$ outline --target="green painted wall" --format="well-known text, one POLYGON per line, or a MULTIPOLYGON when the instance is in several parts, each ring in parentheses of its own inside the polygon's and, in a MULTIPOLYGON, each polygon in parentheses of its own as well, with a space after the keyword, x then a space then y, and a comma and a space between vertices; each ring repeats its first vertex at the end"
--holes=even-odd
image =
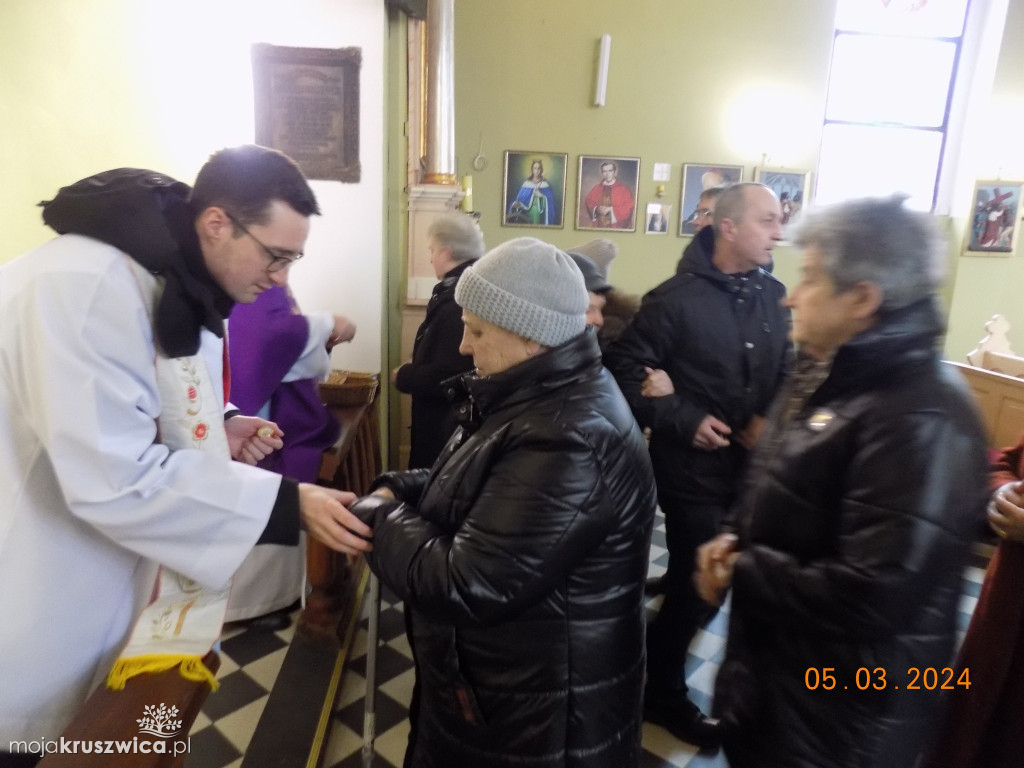
MULTIPOLYGON (((745 166, 748 180, 765 153, 771 166, 815 169, 825 100, 835 7, 834 0, 722 0, 707 4, 681 0, 634 0, 616 3, 587 0, 520 0, 514 4, 487 0, 455 0, 455 88, 458 173, 473 175, 474 208, 482 213, 481 225, 489 246, 522 235, 538 236, 566 249, 601 235, 614 241, 620 250, 611 272, 612 282, 629 291, 643 292, 670 275, 689 237, 599 232, 574 229, 579 154, 641 157, 638 211, 655 199, 654 162, 672 164, 663 202, 672 205, 670 227, 677 232, 682 163, 721 163, 745 166), (568 152, 567 220, 562 230, 501 226, 504 150, 568 152), (592 106, 598 42, 604 32, 612 36, 606 107, 592 106), (470 167, 481 143, 489 165, 481 172, 470 167)), ((965 147, 954 209, 939 220, 951 237, 950 283, 944 292, 951 309, 947 355, 959 359, 979 340, 984 320, 997 311, 1010 316, 1024 354, 1024 303, 1015 298, 1024 281, 1024 241, 1011 258, 958 256, 970 193, 975 178, 1024 178, 1024 6, 1024 0, 984 0, 999 23, 1008 4, 1003 40, 994 64, 993 91, 975 94, 980 113, 965 132, 965 147)), ((798 254, 794 248, 778 248, 775 273, 788 285, 796 281, 798 254)))
MULTIPOLYGON (((473 175, 474 208, 482 212, 481 225, 489 247, 516 236, 538 236, 566 249, 599 236, 614 240, 620 251, 610 273, 615 285, 639 293, 670 276, 689 237, 678 237, 682 163, 719 163, 745 166, 747 180, 768 153, 770 165, 811 170, 816 163, 835 12, 834 0, 717 0, 713 3, 672 0, 632 0, 625 2, 526 0, 510 3, 487 0, 455 0, 455 90, 458 173, 473 175), (641 158, 638 211, 654 200, 671 205, 670 234, 663 236, 646 235, 641 224, 634 233, 580 231, 574 228, 579 154, 641 158), (504 150, 568 152, 566 221, 563 230, 501 226, 504 150), (606 107, 592 107, 599 37, 607 32, 612 38, 606 107), (652 175, 654 162, 670 163, 671 174, 664 197, 658 200, 652 175), (481 143, 488 163, 483 172, 470 168, 481 143)), ((795 254, 780 248, 777 271, 786 280, 795 275, 795 254)))

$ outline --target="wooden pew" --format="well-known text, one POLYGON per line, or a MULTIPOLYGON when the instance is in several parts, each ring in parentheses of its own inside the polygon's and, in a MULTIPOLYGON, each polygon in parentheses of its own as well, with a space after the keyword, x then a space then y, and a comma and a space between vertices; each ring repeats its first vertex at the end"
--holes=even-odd
POLYGON ((1008 340, 1009 323, 1001 315, 995 315, 985 326, 986 334, 976 349, 967 354, 968 363, 947 362, 959 370, 966 380, 977 400, 989 438, 990 447, 997 448, 1015 444, 1024 432, 1024 360, 1013 353, 1008 340))
MULTIPOLYGON (((77 744, 78 753, 57 752, 45 756, 37 768, 181 768, 191 747, 187 736, 210 690, 208 683, 186 680, 174 669, 160 673, 144 673, 129 679, 122 691, 113 691, 102 685, 92 694, 76 717, 60 736, 57 746, 77 744), (161 707, 177 707, 178 712, 175 718, 182 721, 180 736, 162 738, 140 733, 140 722, 149 707, 161 707), (164 753, 140 751, 147 748, 153 750, 153 744, 163 744, 164 753), (81 751, 83 741, 92 752, 87 755, 81 751), (120 752, 115 742, 125 746, 126 751, 120 752), (97 753, 97 741, 103 750, 97 753), (108 743, 112 753, 107 753, 108 743)), ((211 671, 216 672, 221 664, 215 651, 204 657, 204 662, 211 671)))

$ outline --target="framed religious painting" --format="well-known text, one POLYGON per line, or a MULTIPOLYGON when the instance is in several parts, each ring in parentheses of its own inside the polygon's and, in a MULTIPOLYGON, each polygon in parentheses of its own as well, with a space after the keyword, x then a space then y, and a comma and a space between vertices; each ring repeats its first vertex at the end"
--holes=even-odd
POLYGON ((970 255, 1010 255, 1014 249, 1021 216, 1022 181, 982 180, 976 182, 972 199, 972 206, 966 224, 964 253, 970 255))
POLYGON ((665 205, 660 202, 649 202, 646 206, 646 220, 645 233, 652 235, 662 235, 667 234, 669 229, 668 224, 671 209, 671 205, 665 205))
POLYGON ((809 203, 811 174, 807 171, 759 167, 755 169, 754 180, 766 185, 773 190, 779 199, 782 212, 782 221, 784 234, 799 218, 801 210, 809 203))
POLYGON ((683 164, 680 206, 680 226, 678 235, 685 236, 694 234, 694 220, 698 213, 700 198, 703 191, 710 188, 743 181, 743 166, 715 164, 683 164))
POLYGON ((568 155, 564 153, 509 151, 504 152, 503 198, 501 224, 505 226, 515 226, 549 228, 564 228, 565 193, 568 155))
POLYGON ((636 231, 636 206, 639 178, 640 158, 580 155, 578 173, 576 229, 584 230, 636 231))

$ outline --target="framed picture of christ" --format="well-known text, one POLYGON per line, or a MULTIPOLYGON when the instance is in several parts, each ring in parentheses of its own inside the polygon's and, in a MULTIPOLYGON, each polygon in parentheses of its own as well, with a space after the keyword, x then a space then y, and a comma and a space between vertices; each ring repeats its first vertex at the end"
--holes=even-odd
POLYGON ((579 163, 576 228, 582 230, 636 231, 636 204, 640 166, 640 158, 580 155, 579 163))
POLYGON ((1014 249, 1021 216, 1022 181, 983 180, 977 181, 972 199, 973 205, 966 222, 965 254, 1010 255, 1014 249))

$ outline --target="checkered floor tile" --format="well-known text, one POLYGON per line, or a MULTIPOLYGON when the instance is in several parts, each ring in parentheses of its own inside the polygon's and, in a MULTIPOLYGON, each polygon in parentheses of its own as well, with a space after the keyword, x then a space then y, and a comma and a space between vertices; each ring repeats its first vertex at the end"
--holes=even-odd
POLYGON ((191 731, 189 752, 184 768, 240 768, 245 751, 260 719, 292 639, 298 608, 291 612, 291 626, 276 632, 262 631, 252 628, 241 622, 226 625, 221 638, 221 666, 217 675, 220 685, 217 691, 209 695, 191 731))
MULTIPOLYGON (((209 697, 192 733, 192 748, 185 768, 240 768, 245 748, 265 705, 294 628, 273 633, 234 629, 223 637, 222 689, 209 697)), ((375 710, 374 768, 401 768, 409 731, 406 715, 413 687, 413 662, 404 631, 402 607, 385 589, 381 605, 375 710)), ((334 710, 322 768, 362 768, 368 612, 368 601, 364 601, 363 616, 351 647, 334 710)), ((706 711, 710 709, 714 679, 723 655, 728 619, 728 602, 711 623, 697 634, 687 656, 687 680, 693 700, 706 711)), ((729 768, 721 753, 709 756, 678 740, 662 728, 644 723, 643 730, 641 768, 729 768)), ((959 622, 962 637, 975 605, 992 546, 976 545, 964 575, 959 622)), ((662 575, 667 563, 663 517, 659 514, 651 548, 649 576, 662 575)), ((657 610, 660 598, 648 600, 649 616, 657 610)))

